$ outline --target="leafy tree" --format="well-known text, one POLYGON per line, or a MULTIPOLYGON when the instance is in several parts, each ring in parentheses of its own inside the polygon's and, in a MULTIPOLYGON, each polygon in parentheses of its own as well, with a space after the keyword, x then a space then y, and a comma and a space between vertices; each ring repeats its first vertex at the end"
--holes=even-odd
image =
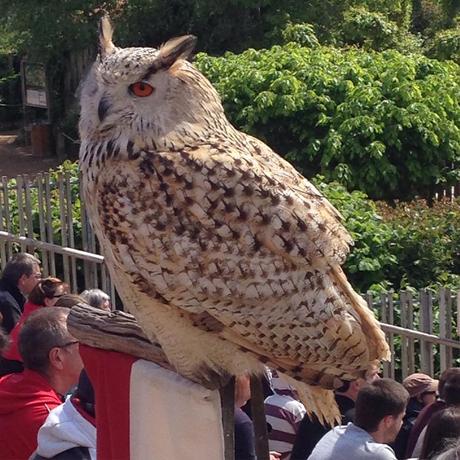
POLYGON ((419 199, 409 203, 400 202, 393 207, 384 202, 371 202, 364 193, 355 191, 351 193, 338 183, 326 183, 322 177, 315 177, 314 181, 319 190, 335 205, 344 218, 343 222, 355 241, 354 245, 344 267, 351 282, 361 292, 380 290, 435 287, 443 286, 456 290, 460 289, 460 199, 437 201, 430 207, 425 200, 419 199))
POLYGON ((239 55, 228 53, 223 57, 215 58, 202 54, 197 59, 198 66, 210 79, 219 91, 230 119, 239 127, 263 139, 277 151, 291 160, 309 177, 319 173, 329 180, 338 180, 349 188, 365 191, 372 198, 398 198, 409 199, 417 194, 431 196, 436 185, 456 182, 460 176, 460 114, 459 108, 460 88, 460 69, 455 63, 443 63, 420 56, 405 56, 392 50, 380 53, 322 47, 310 49, 291 43, 282 47, 278 46, 262 51, 249 50, 239 55))
POLYGON ((428 55, 437 59, 444 60, 450 59, 454 61, 458 64, 460 64, 460 25, 459 27, 442 31, 437 33, 433 40, 429 41, 427 48, 427 53, 428 55))
POLYGON ((315 34, 314 28, 311 24, 301 23, 294 24, 289 22, 282 32, 283 41, 286 43, 292 42, 297 43, 305 47, 314 47, 319 46, 319 42, 315 34))
POLYGON ((359 45, 370 49, 381 50, 396 47, 398 36, 398 27, 396 23, 388 19, 383 13, 371 12, 362 8, 351 8, 344 14, 344 21, 342 27, 344 39, 346 43, 359 45))

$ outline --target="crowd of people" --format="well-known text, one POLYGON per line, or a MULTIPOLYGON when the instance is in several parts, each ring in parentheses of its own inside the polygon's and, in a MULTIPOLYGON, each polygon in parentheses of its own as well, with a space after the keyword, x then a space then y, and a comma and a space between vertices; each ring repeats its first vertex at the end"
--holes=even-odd
POLYGON ((274 410, 271 397, 266 398, 267 423, 271 423, 274 414, 284 421, 269 432, 269 448, 277 449, 281 459, 300 460, 364 460, 371 459, 382 460, 411 459, 415 460, 448 459, 460 459, 460 368, 450 368, 443 372, 438 381, 423 373, 416 373, 408 376, 401 384, 391 379, 380 378, 377 368, 371 370, 362 378, 347 383, 335 391, 335 397, 343 420, 339 427, 323 426, 313 414, 304 411, 291 388, 290 398, 296 402, 296 406, 286 400, 274 410), (299 421, 299 415, 303 411, 303 416, 299 421), (283 434, 283 430, 290 434, 283 434))
POLYGON ((96 459, 96 431, 94 405, 94 395, 80 356, 78 342, 67 330, 67 317, 71 307, 79 303, 86 303, 97 308, 111 310, 109 295, 98 289, 87 290, 79 295, 70 293, 66 283, 55 277, 42 277, 40 260, 31 254, 19 253, 12 257, 4 267, 0 281, 0 459, 9 460, 70 459, 96 459))
MULTIPOLYGON (((26 253, 18 253, 5 265, 0 280, 0 458, 7 460, 78 459, 96 459, 96 408, 93 388, 83 366, 78 342, 67 329, 67 317, 72 306, 84 302, 96 308, 111 310, 109 295, 97 289, 87 290, 78 295, 71 293, 66 283, 55 277, 42 277, 39 258, 26 253)), ((443 372, 438 381, 423 373, 410 374, 402 383, 379 376, 379 369, 373 366, 361 378, 347 382, 335 390, 335 399, 341 415, 341 424, 335 427, 323 425, 300 401, 294 389, 273 370, 267 369, 265 409, 271 460, 345 460, 460 459, 460 368, 450 368, 443 372)), ((235 378, 235 460, 255 460, 254 427, 246 404, 251 396, 248 375, 235 378)))

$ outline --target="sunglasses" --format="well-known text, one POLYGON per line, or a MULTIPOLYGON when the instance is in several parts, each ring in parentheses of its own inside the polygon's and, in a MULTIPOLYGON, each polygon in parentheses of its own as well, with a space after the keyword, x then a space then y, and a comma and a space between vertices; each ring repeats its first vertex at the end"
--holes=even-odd
POLYGON ((73 340, 75 341, 70 341, 62 345, 58 346, 55 347, 59 348, 65 348, 75 344, 77 344, 80 342, 77 340, 73 340))

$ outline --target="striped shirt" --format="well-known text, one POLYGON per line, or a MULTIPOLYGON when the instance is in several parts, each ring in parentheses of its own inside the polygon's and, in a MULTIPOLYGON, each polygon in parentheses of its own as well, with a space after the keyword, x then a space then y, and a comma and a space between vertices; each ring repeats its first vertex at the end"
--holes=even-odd
POLYGON ((292 397, 285 394, 275 394, 265 399, 265 405, 266 419, 271 428, 268 435, 269 439, 269 447, 270 451, 280 452, 282 460, 289 460, 293 445, 295 440, 299 425, 306 412, 305 407, 298 401, 292 397))

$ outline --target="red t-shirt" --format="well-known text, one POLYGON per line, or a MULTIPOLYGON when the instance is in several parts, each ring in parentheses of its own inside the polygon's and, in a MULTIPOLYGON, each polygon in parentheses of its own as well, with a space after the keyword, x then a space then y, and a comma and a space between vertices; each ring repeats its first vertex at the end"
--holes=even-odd
POLYGON ((22 358, 19 352, 18 345, 19 334, 22 328, 25 321, 30 315, 30 314, 39 309, 43 307, 38 305, 28 302, 24 305, 24 309, 17 324, 14 327, 10 333, 10 344, 8 348, 4 351, 2 355, 5 359, 12 360, 21 361, 22 363, 22 358))
POLYGON ((50 385, 44 376, 34 371, 27 369, 21 373, 11 374, 0 378, 0 459, 27 460, 37 447, 37 432, 46 419, 50 411, 62 403, 61 398, 50 385))

